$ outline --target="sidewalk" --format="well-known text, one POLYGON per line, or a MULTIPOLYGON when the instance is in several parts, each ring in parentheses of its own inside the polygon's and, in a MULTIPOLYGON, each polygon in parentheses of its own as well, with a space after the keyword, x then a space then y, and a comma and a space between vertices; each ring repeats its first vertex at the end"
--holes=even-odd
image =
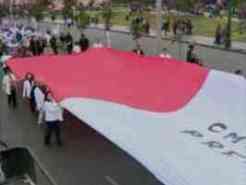
MULTIPOLYGON (((210 37, 201 36, 195 35, 189 36, 185 35, 182 39, 182 42, 187 43, 195 43, 204 47, 213 48, 213 49, 226 50, 223 45, 221 45, 219 46, 214 44, 214 38, 210 37)), ((232 41, 232 45, 231 49, 228 50, 238 52, 245 54, 246 52, 246 42, 244 42, 232 41)), ((130 34, 130 31, 128 27, 126 26, 113 25, 110 31, 113 32, 121 33, 126 34, 130 34)), ((51 24, 53 25, 55 24, 64 25, 64 21, 63 20, 59 20, 51 21, 50 19, 46 19, 42 22, 45 23, 51 24)), ((96 24, 92 24, 88 26, 88 28, 93 29, 104 30, 104 24, 100 24, 94 25, 96 24)), ((145 37, 156 37, 156 31, 154 30, 150 30, 150 34, 149 35, 145 35, 145 37)), ((167 37, 163 37, 164 40, 173 40, 173 35, 170 33, 167 37)))
MULTIPOLYGON (((196 43, 200 45, 222 49, 224 49, 223 45, 219 46, 214 44, 214 38, 202 36, 183 36, 182 42, 191 42, 196 43)), ((231 50, 239 51, 243 51, 246 52, 246 43, 242 42, 233 41, 231 50)), ((128 27, 122 26, 112 26, 111 29, 111 31, 120 32, 129 34, 130 32, 128 27)), ((97 25, 90 25, 91 28, 105 29, 103 24, 99 24, 97 25)), ((149 35, 150 37, 154 37, 156 36, 156 32, 153 30, 151 30, 149 35)), ((162 37, 165 39, 173 39, 173 37, 174 36, 170 35, 166 37, 162 37)))
MULTIPOLYGON (((183 36, 182 42, 191 42, 207 47, 217 48, 220 49, 224 49, 224 47, 223 45, 219 46, 214 44, 214 38, 210 37, 200 36, 195 35, 193 36, 183 36)), ((232 46, 230 50, 237 51, 246 52, 246 42, 242 42, 234 41, 232 42, 232 46)), ((115 25, 111 27, 111 31, 115 32, 119 32, 127 34, 131 33, 130 32, 129 28, 125 26, 123 26, 115 25)), ((92 24, 88 27, 91 28, 100 29, 104 29, 104 25, 103 24, 99 24, 95 25, 96 24, 92 24)), ((156 32, 155 30, 151 30, 149 35, 145 35, 147 36, 154 37, 156 36, 156 32)), ((56 20, 55 23, 60 24, 64 24, 64 21, 62 20, 56 20)), ((173 39, 173 35, 170 34, 169 36, 165 37, 162 38, 164 39, 173 39)), ((49 22, 49 24, 51 20, 46 19, 45 22, 49 22)))

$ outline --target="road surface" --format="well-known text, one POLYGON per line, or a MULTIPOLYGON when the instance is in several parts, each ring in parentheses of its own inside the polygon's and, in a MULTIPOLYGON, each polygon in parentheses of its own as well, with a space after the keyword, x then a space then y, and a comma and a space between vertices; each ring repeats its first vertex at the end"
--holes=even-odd
POLYGON ((36 116, 31 114, 26 103, 19 99, 19 106, 17 110, 12 110, 8 108, 4 94, 1 91, 0 96, 0 117, 1 127, 0 138, 6 142, 11 146, 29 146, 32 150, 47 169, 51 176, 53 176, 58 185, 141 185, 161 185, 144 167, 120 149, 83 123, 77 120, 73 116, 66 114, 65 122, 62 129, 63 133, 64 147, 58 147, 55 143, 50 147, 45 147, 43 144, 43 134, 44 129, 37 124, 36 116))

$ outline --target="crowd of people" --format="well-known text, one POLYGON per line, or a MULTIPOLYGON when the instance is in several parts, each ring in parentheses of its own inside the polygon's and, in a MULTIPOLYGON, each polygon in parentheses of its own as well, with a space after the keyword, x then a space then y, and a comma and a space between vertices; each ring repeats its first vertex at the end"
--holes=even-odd
MULTIPOLYGON (((68 54, 85 52, 90 47, 90 40, 82 33, 78 41, 74 41, 74 39, 70 33, 53 34, 49 31, 41 33, 32 29, 27 29, 29 30, 28 34, 23 32, 23 25, 15 25, 15 29, 6 29, 0 30, 0 72, 4 73, 0 77, 2 79, 2 89, 5 94, 9 108, 15 110, 18 106, 18 95, 21 94, 23 99, 30 107, 30 111, 36 116, 38 125, 45 125, 46 130, 44 138, 44 142, 45 146, 49 146, 51 143, 51 138, 54 133, 56 137, 56 141, 59 146, 63 145, 61 137, 61 123, 63 120, 63 110, 56 101, 52 93, 48 87, 40 81, 36 81, 35 77, 32 73, 27 73, 20 87, 20 84, 11 70, 5 63, 6 60, 12 57, 33 57, 51 53, 55 55, 64 53, 68 54), (9 32, 6 34, 3 32, 9 32)), ((100 48, 104 47, 98 38, 97 41, 91 46, 95 48, 100 48)))
POLYGON ((184 18, 174 19, 171 21, 170 17, 166 17, 163 22, 162 25, 162 32, 164 32, 164 35, 167 36, 168 32, 171 32, 172 30, 173 35, 177 35, 178 31, 179 32, 183 33, 181 34, 192 35, 193 31, 193 25, 191 19, 187 18, 184 18))
MULTIPOLYGON (((164 35, 165 36, 169 35, 168 34, 168 33, 172 33, 174 36, 180 33, 187 35, 192 35, 193 33, 193 26, 192 22, 190 18, 173 18, 171 21, 171 18, 167 16, 168 17, 165 17, 162 23, 161 28, 164 35)), ((134 37, 136 38, 142 36, 137 34, 150 34, 151 25, 150 24, 148 20, 143 17, 145 16, 136 16, 138 17, 134 17, 131 22, 130 29, 133 36, 134 37)), ((127 20, 129 19, 127 15, 127 20)))
MULTIPOLYGON (((22 89, 22 99, 30 106, 30 111, 36 115, 38 124, 46 123, 46 130, 44 140, 44 144, 48 147, 51 143, 51 136, 55 134, 57 143, 60 147, 62 144, 60 129, 61 123, 63 120, 63 110, 56 101, 50 89, 44 84, 36 80, 34 75, 28 72, 20 88, 20 86, 10 68, 4 64, 2 60, 9 59, 5 56, 29 57, 34 56, 39 56, 51 51, 54 55, 61 53, 68 53, 66 54, 85 52, 90 46, 90 40, 82 33, 79 40, 75 42, 74 39, 70 33, 61 33, 60 35, 54 34, 48 31, 42 34, 33 31, 34 33, 25 35, 21 35, 22 38, 18 40, 18 43, 15 48, 5 43, 3 38, 0 47, 0 62, 2 70, 4 74, 2 80, 2 88, 6 95, 9 108, 16 109, 18 106, 17 96, 22 89)), ((203 65, 195 53, 195 49, 194 45, 190 45, 187 54, 187 61, 194 64, 203 65)), ((141 56, 145 54, 140 45, 138 45, 132 51, 141 56)), ((165 47, 160 54, 160 58, 172 58, 165 47)), ((104 47, 98 38, 97 41, 91 46, 95 48, 100 48, 104 47)), ((17 39, 17 34, 15 34, 14 39, 17 39)))
MULTIPOLYGON (((24 101, 29 105, 31 111, 37 118, 37 122, 39 125, 43 123, 45 124, 46 128, 44 139, 44 146, 50 146, 51 142, 51 138, 54 133, 56 137, 56 142, 58 146, 62 146, 61 131, 61 123, 63 120, 63 110, 55 100, 53 95, 49 88, 44 84, 38 81, 35 81, 34 75, 30 73, 27 73, 21 87, 22 91, 22 97, 24 101)), ((18 105, 17 98, 17 93, 20 89, 18 85, 15 77, 10 68, 6 66, 3 70, 4 70, 4 74, 2 82, 2 88, 6 95, 9 107, 13 109, 16 109, 18 105)))
POLYGON ((26 27, 22 25, 13 25, 9 26, 0 26, 0 54, 10 55, 16 57, 21 57, 38 56, 42 55, 46 53, 52 52, 53 54, 66 53, 70 54, 74 52, 81 52, 86 51, 89 47, 90 43, 88 38, 82 33, 80 38, 76 43, 74 40, 70 32, 62 32, 58 34, 52 32, 48 30, 45 32, 38 31, 30 27, 26 27))

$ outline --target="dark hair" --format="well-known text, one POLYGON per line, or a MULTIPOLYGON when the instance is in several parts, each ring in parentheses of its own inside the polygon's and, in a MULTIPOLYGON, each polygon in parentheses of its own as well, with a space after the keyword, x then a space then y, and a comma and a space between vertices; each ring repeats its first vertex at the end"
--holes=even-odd
POLYGON ((31 80, 34 80, 34 75, 32 73, 28 72, 27 72, 25 76, 25 78, 26 80, 29 75, 31 76, 31 80))
POLYGON ((45 101, 49 101, 48 96, 50 93, 50 91, 46 91, 48 92, 44 92, 45 96, 45 101))
POLYGON ((194 49, 194 45, 192 44, 190 44, 189 47, 189 49, 194 49))
POLYGON ((237 70, 236 69, 235 74, 240 75, 242 74, 242 71, 241 70, 237 70))
POLYGON ((6 74, 11 73, 11 69, 7 66, 3 68, 4 74, 6 74))

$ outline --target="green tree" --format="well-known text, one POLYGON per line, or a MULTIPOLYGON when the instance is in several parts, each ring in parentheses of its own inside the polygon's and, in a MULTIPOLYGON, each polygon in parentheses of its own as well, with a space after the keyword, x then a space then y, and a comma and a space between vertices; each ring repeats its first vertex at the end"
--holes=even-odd
POLYGON ((44 17, 43 14, 43 8, 38 6, 34 6, 31 10, 31 12, 30 12, 33 17, 34 17, 37 22, 41 21, 44 17))
POLYGON ((64 17, 68 17, 72 19, 74 19, 74 11, 73 13, 75 6, 76 8, 77 2, 77 0, 63 0, 64 5, 63 14, 64 17))
POLYGON ((111 25, 112 27, 112 22, 111 22, 114 15, 113 11, 112 10, 112 5, 111 3, 107 3, 105 4, 104 4, 101 14, 101 15, 103 19, 105 30, 105 34, 107 42, 107 46, 110 47, 111 47, 110 31, 111 25))
POLYGON ((35 26, 36 30, 38 28, 38 24, 44 17, 44 12, 47 8, 50 3, 50 0, 36 0, 34 4, 32 6, 29 11, 29 13, 33 18, 34 16, 35 22, 35 26))
POLYGON ((47 8, 50 3, 50 0, 36 0, 32 7, 31 6, 30 12, 31 16, 33 16, 36 20, 37 21, 39 22, 40 21, 44 18, 43 13, 47 8))
POLYGON ((113 17, 113 12, 111 6, 104 6, 103 10, 102 11, 102 16, 105 27, 105 30, 110 30, 111 25, 111 21, 113 17))
POLYGON ((196 5, 202 2, 200 1, 202 0, 176 0, 174 4, 175 4, 176 9, 181 11, 188 12, 192 11, 192 10, 196 9, 196 5))
POLYGON ((90 16, 84 11, 80 11, 80 12, 75 18, 76 21, 78 25, 81 29, 85 29, 89 24, 90 22, 90 16))
POLYGON ((1 9, 0 14, 0 19, 8 15, 8 10, 1 5, 0 8, 1 9))

